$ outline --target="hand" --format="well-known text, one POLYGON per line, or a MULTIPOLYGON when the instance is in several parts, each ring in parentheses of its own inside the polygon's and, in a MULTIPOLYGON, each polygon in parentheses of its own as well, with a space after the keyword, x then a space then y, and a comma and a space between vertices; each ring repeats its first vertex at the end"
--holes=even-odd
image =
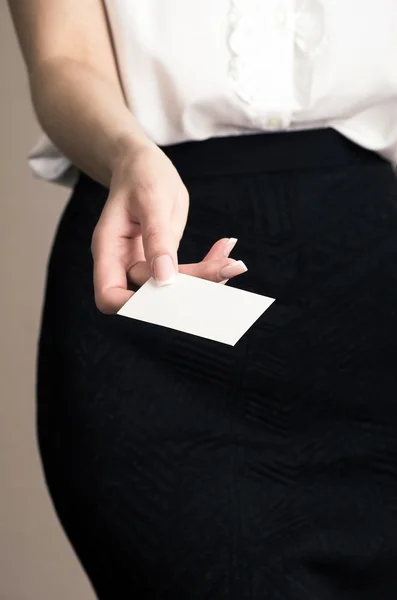
POLYGON ((217 241, 201 263, 178 266, 177 251, 186 223, 189 204, 188 192, 175 168, 169 159, 157 146, 149 145, 139 148, 127 148, 113 170, 109 196, 94 232, 92 242, 92 250, 94 261, 94 283, 96 304, 101 311, 108 314, 116 313, 132 295, 131 286, 139 287, 152 275, 160 285, 170 283, 177 272, 221 282, 247 270, 243 263, 227 258, 237 240, 227 238, 217 241))

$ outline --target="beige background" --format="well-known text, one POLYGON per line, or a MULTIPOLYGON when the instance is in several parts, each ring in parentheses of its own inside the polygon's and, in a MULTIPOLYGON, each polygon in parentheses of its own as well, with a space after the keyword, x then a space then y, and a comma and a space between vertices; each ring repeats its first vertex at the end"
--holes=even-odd
POLYGON ((34 396, 35 354, 47 256, 58 218, 66 200, 68 191, 57 186, 33 180, 25 163, 25 156, 36 137, 38 130, 31 108, 26 78, 5 0, 0 0, 0 291, 0 559, 0 600, 92 600, 94 596, 89 584, 61 530, 45 488, 35 439, 35 401, 34 396))

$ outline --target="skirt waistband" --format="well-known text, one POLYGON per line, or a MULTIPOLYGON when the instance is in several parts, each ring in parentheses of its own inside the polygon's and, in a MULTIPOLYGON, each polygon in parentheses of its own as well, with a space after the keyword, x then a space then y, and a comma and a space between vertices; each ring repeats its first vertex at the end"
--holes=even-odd
POLYGON ((268 172, 273 171, 288 171, 342 166, 386 162, 378 154, 363 148, 350 141, 335 130, 330 128, 299 131, 212 138, 202 141, 186 142, 162 147, 162 149, 175 165, 182 177, 187 176, 203 176, 268 172))

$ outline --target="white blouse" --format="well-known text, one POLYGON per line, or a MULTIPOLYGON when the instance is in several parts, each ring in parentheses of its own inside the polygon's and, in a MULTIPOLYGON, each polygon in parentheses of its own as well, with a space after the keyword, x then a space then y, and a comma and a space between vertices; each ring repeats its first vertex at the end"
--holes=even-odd
MULTIPOLYGON (((160 146, 191 140, 202 140, 215 136, 224 136, 325 127, 332 127, 358 144, 379 153, 397 164, 397 0, 104 0, 114 40, 117 58, 128 104, 148 136, 160 146)), ((43 135, 28 157, 33 172, 46 179, 72 185, 76 172, 69 160, 43 135)))

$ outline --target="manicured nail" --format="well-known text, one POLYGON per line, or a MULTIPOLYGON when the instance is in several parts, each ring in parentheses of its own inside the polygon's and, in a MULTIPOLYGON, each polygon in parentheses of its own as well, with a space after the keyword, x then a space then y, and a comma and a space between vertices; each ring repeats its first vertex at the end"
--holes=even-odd
POLYGON ((224 250, 224 256, 227 257, 228 257, 238 241, 237 238, 229 238, 229 239, 225 245, 224 250))
POLYGON ((158 285, 162 286, 170 284, 174 282, 176 274, 174 264, 171 257, 168 255, 163 255, 156 258, 153 265, 155 279, 158 285))
POLYGON ((243 261, 239 260, 225 266, 220 269, 220 277, 223 279, 228 279, 234 277, 243 273, 248 270, 246 266, 243 261))

